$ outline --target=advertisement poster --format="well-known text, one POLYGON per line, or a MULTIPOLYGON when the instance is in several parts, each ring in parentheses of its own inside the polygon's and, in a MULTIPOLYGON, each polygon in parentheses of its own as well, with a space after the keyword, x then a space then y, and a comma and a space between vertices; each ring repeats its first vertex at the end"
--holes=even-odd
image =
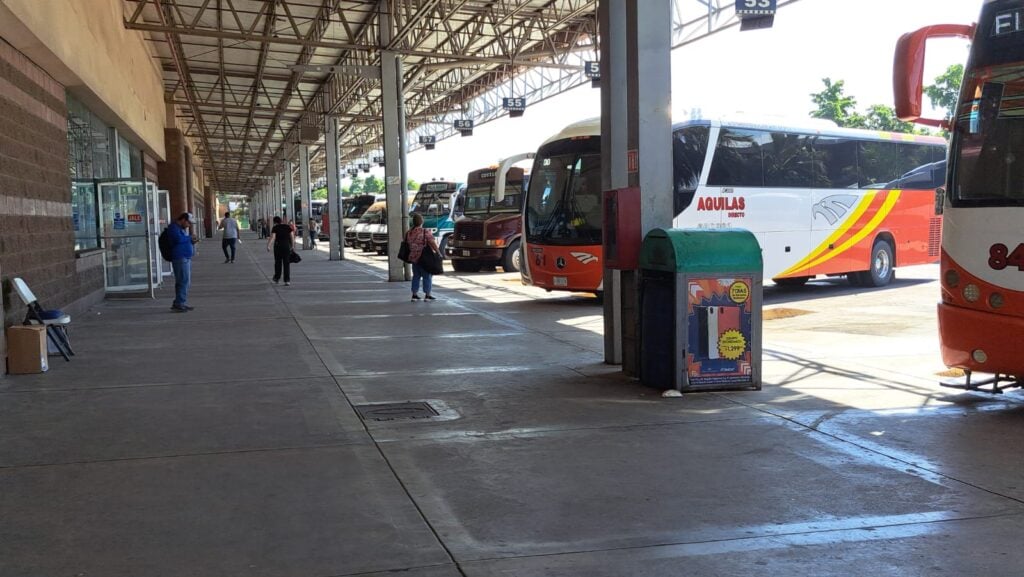
POLYGON ((728 278, 704 278, 690 279, 688 285, 688 343, 686 370, 690 386, 730 385, 734 386, 753 385, 751 358, 752 297, 751 293, 752 281, 751 277, 732 277, 728 278))

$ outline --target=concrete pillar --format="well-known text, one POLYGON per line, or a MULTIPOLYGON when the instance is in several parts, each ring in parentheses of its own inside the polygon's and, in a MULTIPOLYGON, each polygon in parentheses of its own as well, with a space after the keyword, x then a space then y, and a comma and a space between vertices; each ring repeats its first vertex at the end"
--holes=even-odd
POLYGON ((284 185, 285 205, 288 209, 288 213, 293 222, 297 222, 299 216, 295 210, 295 197, 294 182, 292 176, 293 164, 290 160, 284 162, 284 185))
POLYGON ((339 166, 338 135, 337 118, 327 115, 325 123, 325 139, 328 198, 329 231, 330 235, 329 243, 329 260, 344 260, 344 250, 341 211, 339 180, 339 166))
POLYGON ((204 210, 205 220, 204 225, 206 238, 212 238, 214 234, 213 232, 216 228, 215 224, 218 219, 216 197, 210 185, 204 185, 204 210))
MULTIPOLYGON (((388 212, 388 281, 406 281, 406 265, 397 258, 398 250, 408 226, 407 219, 407 204, 405 200, 405 184, 403 180, 403 149, 401 137, 405 132, 403 117, 404 99, 402 81, 402 63, 397 53, 385 50, 381 50, 381 76, 383 131, 383 143, 385 162, 385 189, 388 212)), ((388 45, 393 35, 393 16, 388 12, 382 12, 379 17, 380 38, 382 46, 388 45)))
MULTIPOLYGON (((626 91, 619 89, 627 84, 626 0, 605 0, 599 3, 599 26, 601 41, 601 93, 602 111, 601 120, 602 188, 608 190, 629 186, 626 164, 627 154, 628 112, 628 101, 626 91)), ((622 314, 621 275, 619 271, 605 268, 603 278, 604 300, 604 361, 609 364, 622 364, 622 314)))
MULTIPOLYGON (((671 40, 672 0, 628 0, 626 6, 627 52, 627 92, 629 100, 628 148, 638 152, 638 173, 629 175, 630 184, 640 186, 641 237, 654 228, 667 228, 671 226, 674 214, 672 187, 671 82, 671 40)), ((622 271, 622 361, 624 373, 634 376, 639 375, 639 324, 638 271, 622 271)))
MULTIPOLYGON (((190 147, 186 145, 185 150, 186 183, 187 206, 186 210, 194 215, 196 214, 196 209, 195 196, 196 192, 194 186, 194 169, 192 151, 190 147)), ((195 230, 191 232, 195 235, 195 230)))
POLYGON ((303 242, 303 249, 312 249, 312 243, 310 239, 309 231, 312 224, 310 179, 309 162, 309 147, 304 144, 299 144, 299 153, 300 192, 303 212, 303 220, 305 224, 305 231, 303 242))
POLYGON ((170 128, 164 130, 166 153, 166 161, 157 163, 159 188, 167 190, 169 194, 170 218, 172 220, 182 213, 188 211, 188 197, 187 186, 184 136, 181 130, 176 128, 170 128))

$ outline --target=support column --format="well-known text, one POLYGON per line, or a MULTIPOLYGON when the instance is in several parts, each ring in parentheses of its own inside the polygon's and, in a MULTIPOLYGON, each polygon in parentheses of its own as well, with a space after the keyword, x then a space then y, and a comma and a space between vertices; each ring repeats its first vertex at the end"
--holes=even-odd
MULTIPOLYGON (((630 184, 640 186, 641 237, 654 228, 670 228, 675 214, 672 187, 671 84, 671 40, 672 0, 628 0, 626 18, 627 40, 627 91, 630 104, 629 115, 628 149, 638 151, 639 172, 629 176, 630 184)), ((639 375, 639 326, 638 271, 622 271, 622 359, 624 372, 632 376, 639 375)))
POLYGON ((309 231, 312 226, 311 196, 310 183, 309 158, 309 146, 300 143, 299 148, 300 193, 303 212, 303 220, 306 224, 306 231, 304 235, 303 244, 304 249, 312 249, 312 243, 310 239, 309 231))
MULTIPOLYGON (((195 198, 195 191, 193 187, 194 179, 194 171, 192 151, 190 147, 185 145, 185 170, 186 170, 185 185, 187 206, 186 210, 190 213, 196 215, 195 198)), ((191 230, 191 234, 195 235, 197 231, 191 230)))
POLYGON ((293 165, 289 159, 284 162, 284 170, 285 184, 284 188, 285 198, 285 205, 291 215, 292 222, 298 223, 298 215, 295 210, 295 199, 294 182, 292 177, 293 165))
POLYGON ((204 225, 206 238, 213 238, 214 234, 213 232, 216 228, 216 224, 218 220, 216 198, 211 186, 206 184, 204 187, 204 208, 205 220, 204 225))
POLYGON ((325 136, 327 184, 328 191, 329 243, 329 260, 344 260, 344 252, 341 210, 339 179, 339 167, 338 134, 337 119, 331 115, 326 116, 325 136))
MULTIPOLYGON (((602 190, 609 190, 629 186, 627 167, 628 100, 626 91, 621 89, 627 82, 626 0, 603 0, 599 4, 601 87, 601 112, 602 190)), ((622 313, 621 272, 616 270, 605 268, 603 278, 604 300, 604 361, 609 364, 622 364, 622 313)))
POLYGON ((164 130, 166 154, 166 161, 157 163, 159 187, 168 191, 170 208, 170 219, 172 220, 182 213, 188 211, 188 206, 186 182, 186 170, 184 140, 182 130, 175 128, 169 128, 164 130))
MULTIPOLYGON (((402 82, 402 63, 400 57, 392 51, 382 50, 380 54, 381 62, 381 78, 383 129, 383 143, 385 162, 385 186, 388 220, 388 280, 401 282, 406 280, 406 265, 397 258, 398 250, 408 226, 408 219, 403 165, 404 159, 404 143, 402 137, 405 133, 404 118, 404 98, 402 82)), ((380 39, 382 47, 389 44, 393 35, 393 15, 383 11, 379 16, 380 39)))

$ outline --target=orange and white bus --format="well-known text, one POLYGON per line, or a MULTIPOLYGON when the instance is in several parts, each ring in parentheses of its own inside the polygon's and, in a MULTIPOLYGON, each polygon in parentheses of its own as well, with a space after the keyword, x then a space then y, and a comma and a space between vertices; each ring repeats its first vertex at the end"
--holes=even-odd
POLYGON ((921 99, 926 39, 940 37, 961 37, 971 39, 970 54, 952 127, 947 186, 940 199, 945 224, 941 244, 941 300, 938 315, 942 359, 947 366, 965 370, 966 381, 958 385, 972 390, 991 383, 993 393, 1018 384, 1024 372, 1024 355, 1019 344, 1024 337, 1024 214, 1024 3, 1019 0, 986 0, 977 26, 945 25, 929 27, 904 36, 898 43, 894 74, 897 113, 902 119, 936 125, 943 121, 921 119, 921 99), (996 375, 992 378, 971 381, 972 371, 996 375))
MULTIPOLYGON (((895 267, 938 261, 941 219, 934 214, 934 191, 942 182, 944 171, 931 169, 946 158, 943 138, 840 128, 828 121, 809 119, 801 125, 709 120, 688 121, 673 126, 673 182, 665 185, 674 198, 674 228, 744 228, 756 234, 763 251, 765 277, 781 285, 799 285, 818 275, 845 276, 856 286, 884 286, 893 280, 895 267)), ((572 124, 539 147, 524 209, 524 282, 550 290, 600 292, 603 275, 599 119, 572 124)))

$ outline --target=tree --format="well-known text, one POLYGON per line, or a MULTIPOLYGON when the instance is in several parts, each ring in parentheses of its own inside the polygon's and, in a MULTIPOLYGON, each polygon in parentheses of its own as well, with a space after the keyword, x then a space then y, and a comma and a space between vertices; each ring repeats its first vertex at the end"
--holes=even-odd
POLYGON ((415 180, 411 179, 407 179, 407 190, 410 191, 418 191, 419 187, 419 185, 415 180))
POLYGON ((327 198, 328 192, 326 187, 322 188, 319 188, 312 191, 311 195, 312 199, 319 200, 326 200, 327 198))
POLYGON ((837 125, 847 127, 860 127, 864 125, 864 118, 855 112, 856 104, 856 98, 844 94, 844 81, 840 80, 833 82, 830 78, 821 79, 826 88, 820 92, 811 94, 812 101, 818 108, 810 113, 811 117, 833 120, 837 125))
POLYGON ((896 117, 895 109, 889 106, 880 104, 870 105, 867 113, 864 117, 864 128, 883 131, 907 133, 915 133, 919 131, 914 124, 901 121, 896 117))
POLYGON ((370 175, 366 177, 365 176, 363 189, 365 193, 375 193, 382 192, 384 188, 384 182, 379 178, 373 175, 370 175))
POLYGON ((357 176, 352 176, 352 182, 348 190, 351 195, 363 194, 364 189, 364 180, 357 176))
POLYGON ((955 64, 948 67, 943 74, 935 78, 935 84, 927 86, 923 89, 930 101, 932 106, 945 110, 945 119, 950 120, 954 119, 956 114, 956 107, 964 74, 964 67, 960 64, 955 64))

